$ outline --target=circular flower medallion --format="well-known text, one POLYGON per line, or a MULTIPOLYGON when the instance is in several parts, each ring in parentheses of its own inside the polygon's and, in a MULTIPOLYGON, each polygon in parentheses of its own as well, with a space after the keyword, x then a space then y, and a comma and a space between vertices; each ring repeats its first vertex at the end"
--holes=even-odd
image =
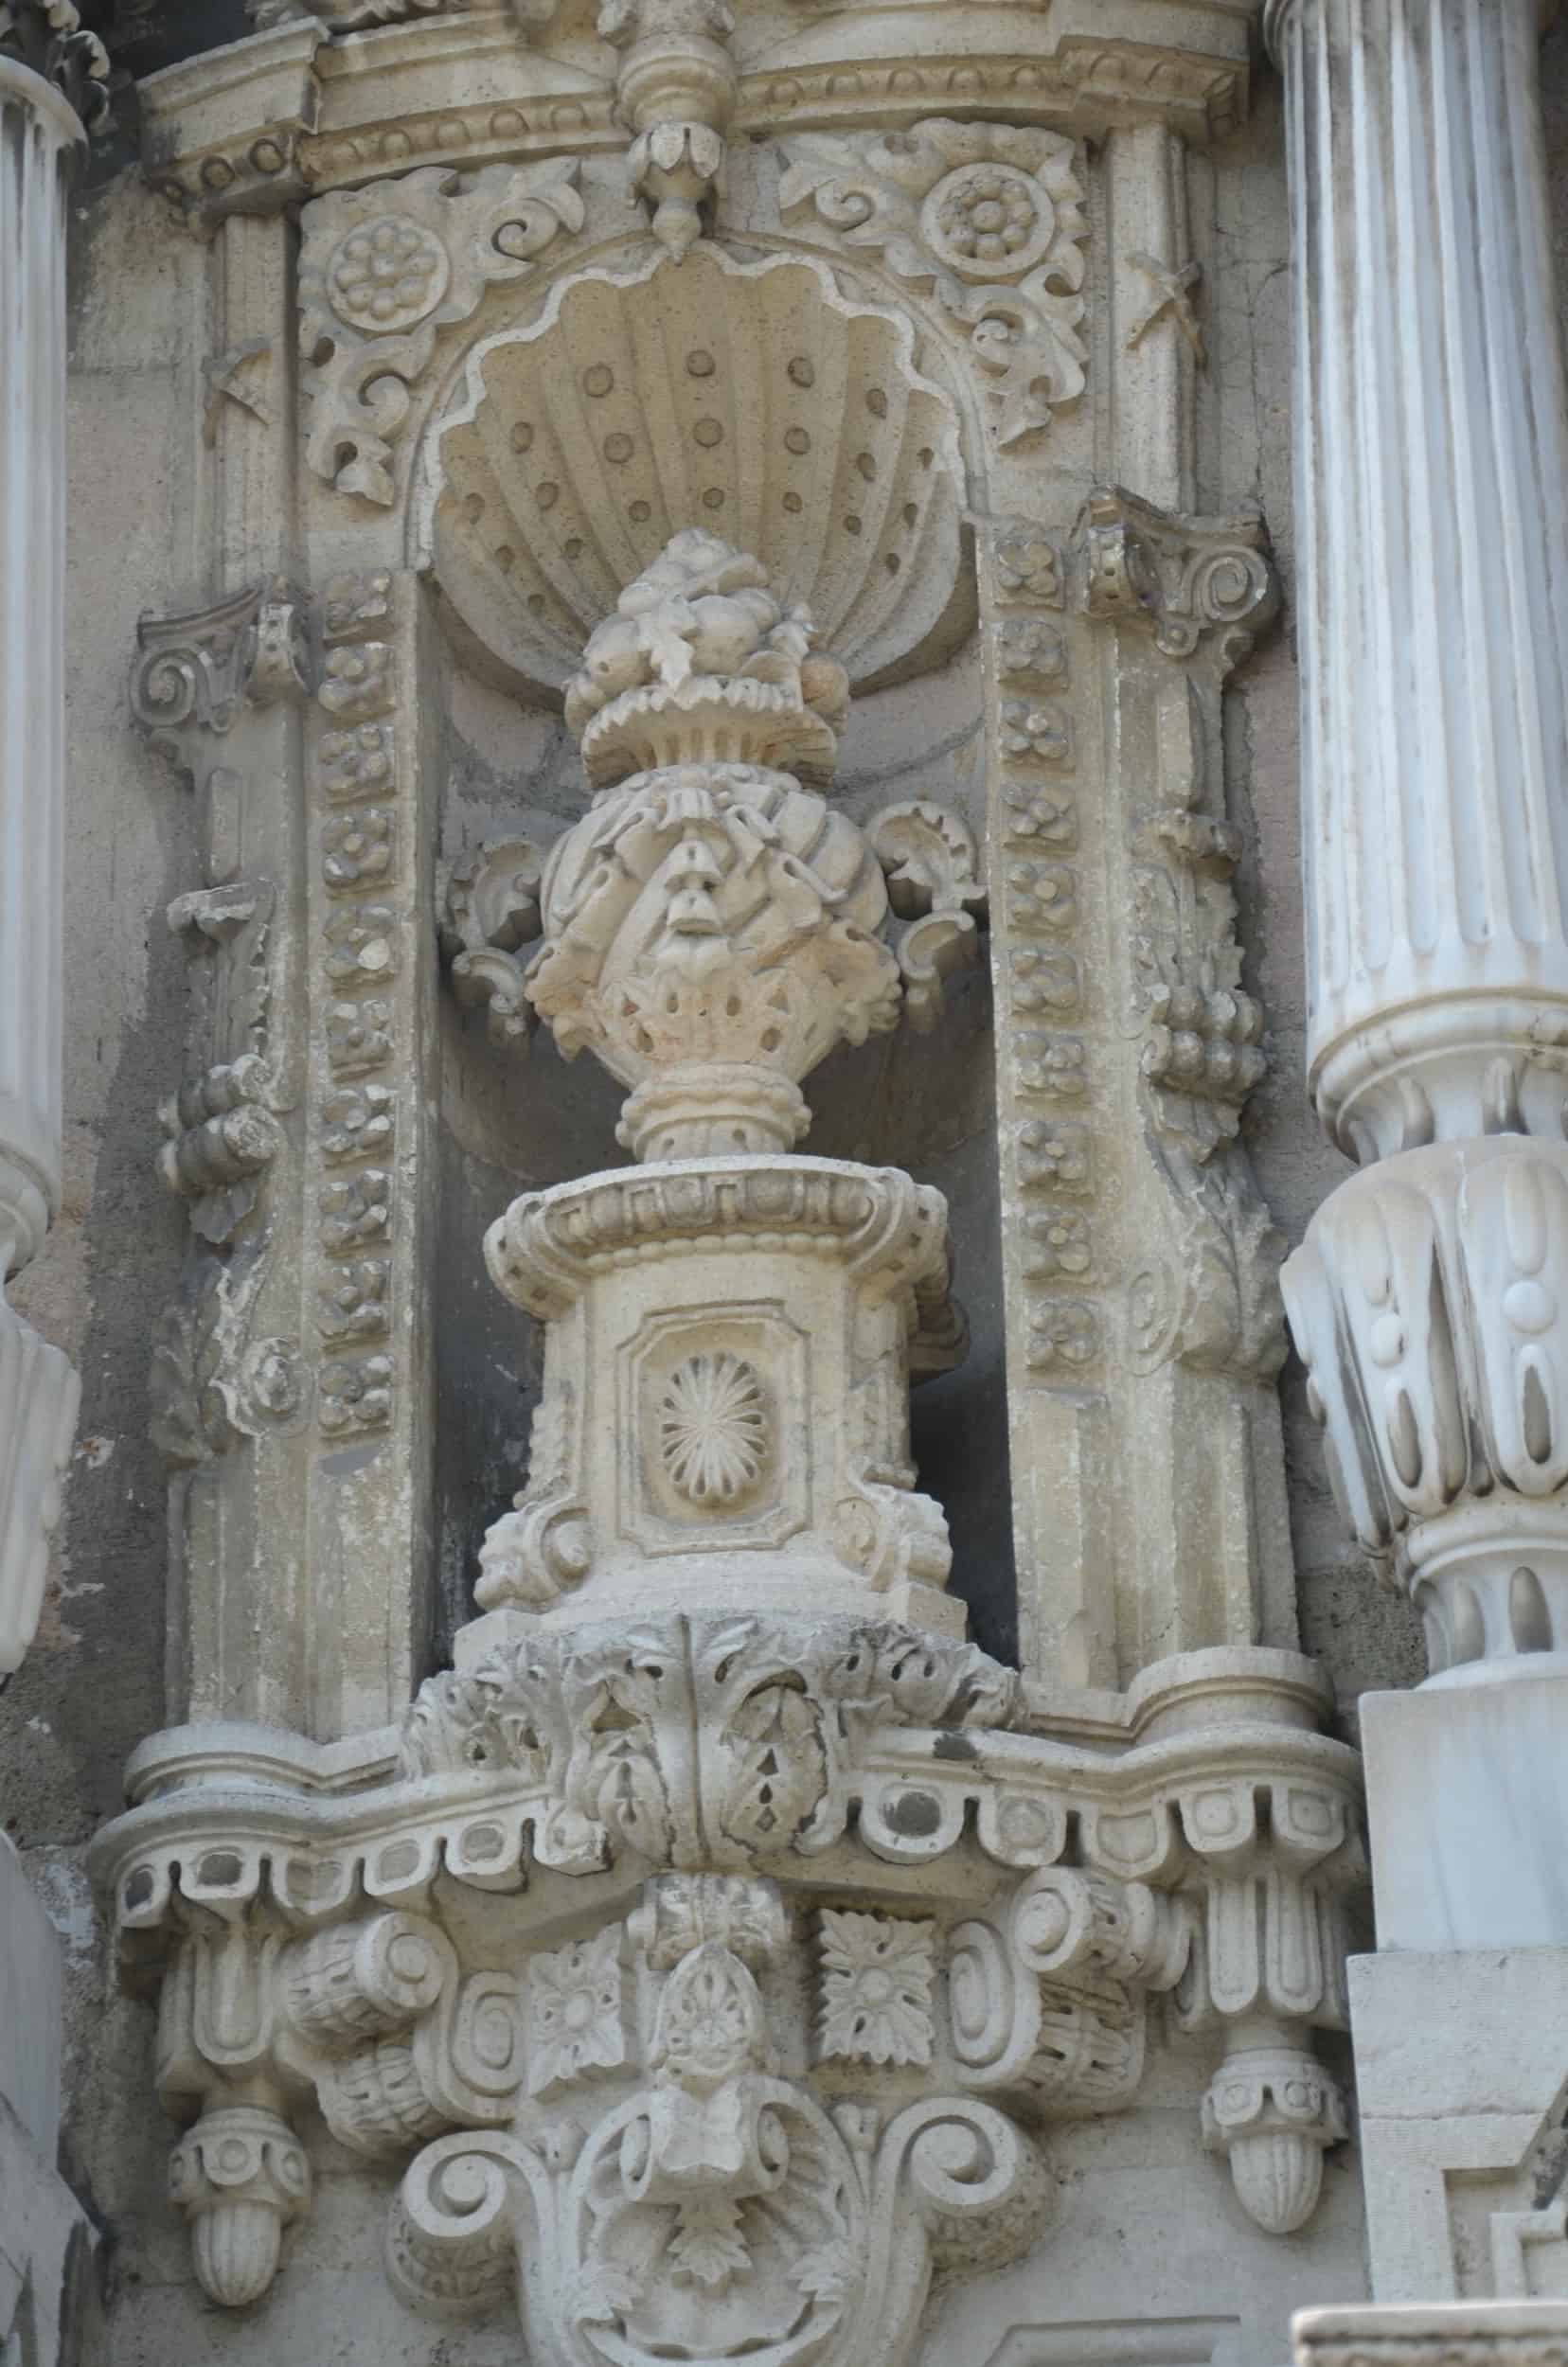
POLYGON ((728 1505, 748 1492, 760 1477, 767 1452, 769 1422, 762 1383, 753 1365, 731 1353, 692 1355, 670 1374, 661 1393, 658 1407, 660 1450, 670 1485, 690 1502, 703 1507, 728 1505))
POLYGON ((386 215, 361 225, 340 242, 329 265, 328 276, 332 307, 345 322, 373 335, 408 329, 433 310, 446 292, 451 269, 445 249, 432 232, 407 218, 386 215))
POLYGON ((969 278, 1019 277, 1044 258, 1055 235, 1056 218, 1051 199, 1040 182, 1019 168, 1001 163, 984 162, 962 167, 944 177, 926 197, 921 218, 923 234, 939 261, 969 278))

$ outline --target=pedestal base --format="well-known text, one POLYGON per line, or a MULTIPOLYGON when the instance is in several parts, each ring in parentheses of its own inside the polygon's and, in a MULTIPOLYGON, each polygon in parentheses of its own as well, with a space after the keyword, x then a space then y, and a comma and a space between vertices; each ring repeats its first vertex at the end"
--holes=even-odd
POLYGON ((1568 2292, 1568 2250, 1560 2198, 1550 2200, 1568 2022, 1568 1948, 1429 1953, 1384 1952, 1350 1960, 1348 1970, 1371 2281, 1380 2303, 1568 2292))

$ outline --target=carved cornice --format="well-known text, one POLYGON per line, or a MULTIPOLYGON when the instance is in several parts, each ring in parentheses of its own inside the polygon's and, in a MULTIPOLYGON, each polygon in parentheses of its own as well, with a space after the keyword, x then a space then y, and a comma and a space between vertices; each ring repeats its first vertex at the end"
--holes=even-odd
POLYGON ((868 1288, 903 1288, 933 1308, 946 1296, 949 1277, 943 1200, 932 1186, 918 1186, 900 1168, 874 1169, 806 1157, 726 1161, 722 1170, 709 1162, 661 1162, 646 1173, 630 1170, 594 1176, 515 1201, 486 1237, 486 1259, 497 1287, 509 1301, 544 1321, 562 1317, 594 1277, 637 1256, 724 1241, 740 1253, 755 1246, 834 1260, 868 1288))
MULTIPOLYGON (((286 18, 242 42, 150 76, 142 84, 145 167, 200 227, 233 210, 278 210, 300 197, 426 163, 467 168, 546 153, 615 154, 626 138, 616 120, 615 52, 606 44, 600 73, 547 50, 546 0, 536 9, 428 8, 419 0, 319 0, 317 16, 286 18), (350 52, 326 36, 360 25, 350 52), (476 74, 487 97, 472 98, 476 74)), ((743 20, 730 133, 751 139, 775 136, 804 119, 827 133, 872 134, 931 116, 986 114, 1082 138, 1157 112, 1187 139, 1221 137, 1246 116, 1249 9, 1222 4, 1185 14, 1194 45, 1172 47, 1163 0, 1126 0, 1115 30, 1085 1, 1050 10, 1048 40, 1020 47, 1016 8, 928 9, 918 55, 882 46, 889 18, 877 9, 802 13, 801 31, 757 59, 745 55, 743 20)), ((712 107, 685 118, 705 128, 712 107)))

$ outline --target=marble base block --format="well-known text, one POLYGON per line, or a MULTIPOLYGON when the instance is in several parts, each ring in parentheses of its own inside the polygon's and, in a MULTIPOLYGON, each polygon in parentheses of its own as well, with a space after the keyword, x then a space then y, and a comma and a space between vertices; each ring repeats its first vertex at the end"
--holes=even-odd
POLYGON ((1452 1950, 1568 1946, 1568 1671, 1554 1657, 1542 1674, 1363 1696, 1361 1715, 1368 1795, 1375 1906, 1379 1949, 1452 1950))

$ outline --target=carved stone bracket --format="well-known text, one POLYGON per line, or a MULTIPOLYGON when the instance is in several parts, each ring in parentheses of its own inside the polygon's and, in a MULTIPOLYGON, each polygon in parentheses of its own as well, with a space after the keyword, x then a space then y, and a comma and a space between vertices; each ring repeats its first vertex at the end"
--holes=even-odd
POLYGON ((1238 1135, 1246 1098, 1266 1074, 1263 1009, 1239 987, 1242 960, 1229 880, 1242 850, 1239 833, 1224 812, 1218 692, 1277 614, 1280 588, 1259 518, 1197 519, 1164 513, 1114 488, 1094 493, 1080 515, 1072 559, 1076 599, 1087 616, 1148 631, 1155 655, 1139 667, 1135 642, 1121 661, 1121 694, 1129 714, 1141 709, 1154 777, 1152 795, 1128 785, 1128 880, 1133 914, 1131 1004, 1143 1029, 1140 1075, 1149 1142, 1168 1187, 1176 1247, 1169 1264, 1145 1267, 1133 1283, 1133 1351, 1146 1367, 1174 1354, 1195 1368, 1268 1378, 1283 1360, 1284 1341, 1276 1275, 1284 1246, 1257 1190, 1238 1135))
POLYGON ((664 2356, 676 2337, 697 2356, 726 2358, 776 2319, 835 2361, 902 2361, 932 2276, 1016 2256, 1044 2227, 1050 2123, 1126 2108, 1141 2091, 1149 1999, 1221 2043, 1203 2127, 1260 2225, 1298 2227, 1315 2200, 1322 2152, 1344 2129, 1338 2093, 1309 2050, 1311 2027, 1343 2027, 1344 1903, 1362 1879, 1354 1754, 1297 1722, 1316 1694, 1308 1664, 1277 1653, 1194 1654, 1148 1671, 1131 1700, 1126 1748, 1096 1757, 1032 1727, 1015 1677, 971 1648, 885 1623, 710 1614, 561 1630, 482 1621, 408 1714, 398 1779, 349 1792, 188 1771, 99 1837, 97 1872, 114 1897, 127 1980, 161 1983, 159 2093, 195 2127, 175 2152, 175 2199, 191 2219, 204 2287, 231 2305, 263 2290, 310 2183, 289 2114, 312 2094, 338 2140, 370 2160, 416 2159, 393 2208, 388 2258, 397 2287, 420 2305, 463 2316, 501 2306, 513 2291, 519 2244, 549 2268, 517 2287, 532 2355, 579 2367, 664 2356))
POLYGON ((1005 449, 1049 427, 1054 411, 1084 390, 1087 349, 1080 331, 1087 228, 1073 141, 1057 132, 935 118, 883 135, 805 133, 787 136, 779 202, 786 218, 809 206, 851 247, 878 250, 896 277, 930 285, 940 306, 962 329, 994 403, 996 441, 1005 449))
POLYGON ((316 672, 316 638, 308 605, 282 581, 251 586, 205 611, 141 619, 130 693, 133 719, 197 790, 198 845, 206 884, 173 899, 167 918, 187 950, 189 1078, 161 1108, 160 1173, 189 1206, 193 1242, 179 1294, 154 1327, 151 1387, 154 1439, 175 1468, 192 1468, 233 1447, 239 1437, 294 1416, 301 1390, 296 1339, 250 1337, 270 1232, 261 1207, 266 1178, 284 1145, 281 1095, 272 1057, 271 957, 276 890, 271 879, 238 877, 247 858, 246 806, 279 765, 276 719, 305 700, 316 672))
POLYGON ((1280 592, 1259 515, 1230 519, 1199 519, 1165 513, 1118 489, 1102 489, 1089 498, 1078 526, 1085 564, 1084 605, 1089 615, 1147 621, 1159 650, 1174 659, 1188 659, 1198 652, 1205 635, 1213 635, 1219 664, 1227 671, 1240 663, 1278 613, 1280 592))

